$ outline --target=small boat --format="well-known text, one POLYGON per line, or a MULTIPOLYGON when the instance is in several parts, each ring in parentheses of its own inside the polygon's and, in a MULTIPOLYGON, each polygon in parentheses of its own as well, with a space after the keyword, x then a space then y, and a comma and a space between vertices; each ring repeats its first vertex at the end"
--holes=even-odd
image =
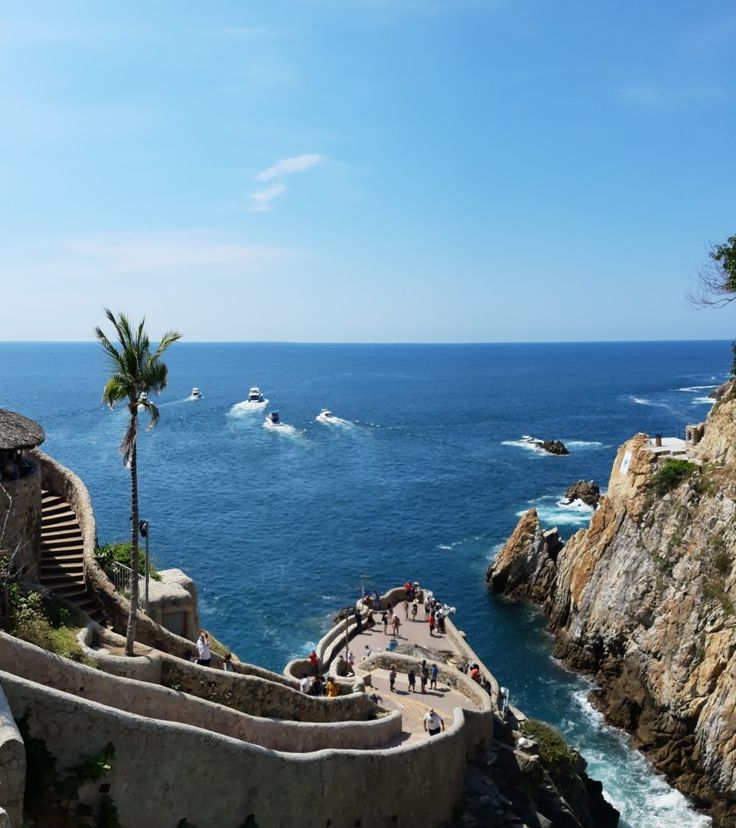
POLYGON ((279 412, 277 411, 273 411, 268 414, 266 419, 269 424, 273 426, 278 426, 283 425, 281 422, 279 412))
POLYGON ((346 428, 352 427, 352 423, 337 416, 329 409, 323 408, 315 418, 316 422, 326 425, 333 426, 340 426, 346 428))
POLYGON ((267 402, 264 397, 260 390, 256 385, 250 388, 247 400, 248 403, 255 404, 262 404, 267 402))
POLYGON ((197 387, 193 387, 190 397, 191 400, 201 400, 202 398, 202 394, 199 388, 197 387))

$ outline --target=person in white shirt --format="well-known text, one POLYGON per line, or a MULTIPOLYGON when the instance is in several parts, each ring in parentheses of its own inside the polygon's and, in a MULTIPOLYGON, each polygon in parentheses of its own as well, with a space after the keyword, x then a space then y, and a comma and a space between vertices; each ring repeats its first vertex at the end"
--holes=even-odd
POLYGON ((196 645, 198 657, 196 663, 203 666, 210 666, 211 660, 211 652, 209 644, 209 638, 206 631, 202 630, 197 641, 196 645))
POLYGON ((425 716, 423 721, 424 729, 428 733, 430 737, 439 733, 445 730, 445 725, 444 721, 440 715, 436 713, 434 709, 430 708, 425 716))
POLYGON ((300 681, 300 690, 304 693, 308 694, 310 689, 311 683, 309 676, 304 676, 300 681))

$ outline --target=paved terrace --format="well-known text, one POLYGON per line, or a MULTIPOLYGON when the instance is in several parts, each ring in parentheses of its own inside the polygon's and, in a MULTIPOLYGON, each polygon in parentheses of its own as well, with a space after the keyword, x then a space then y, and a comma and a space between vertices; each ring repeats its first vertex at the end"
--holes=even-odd
MULTIPOLYGON (((462 639, 456 631, 454 636, 434 631, 431 636, 423 605, 419 606, 416 621, 411 621, 411 606, 407 620, 401 598, 396 608, 401 621, 397 640, 398 648, 392 652, 387 649, 393 635, 390 624, 385 634, 381 620, 382 611, 374 611, 375 628, 367 630, 364 619, 361 632, 351 635, 349 647, 355 658, 355 680, 365 680, 367 694, 374 691, 381 697, 380 705, 389 711, 398 710, 402 715, 402 737, 397 743, 406 743, 429 738, 423 728, 423 718, 431 707, 444 718, 445 726, 449 728, 454 720, 453 710, 458 707, 468 710, 481 710, 481 704, 447 682, 447 673, 461 674, 457 666, 463 663, 477 661, 481 666, 482 676, 491 680, 493 691, 499 691, 496 682, 469 647, 456 644, 457 638, 462 639), (426 658, 429 669, 435 662, 440 670, 436 689, 431 689, 428 681, 425 694, 421 692, 419 665, 426 658), (415 692, 409 691, 407 673, 412 662, 416 675, 415 692), (390 691, 389 672, 392 660, 396 667, 395 691, 390 691), (370 648, 372 658, 365 660, 366 646, 370 648), (378 657, 380 665, 374 664, 378 657)), ((344 634, 339 654, 345 655, 344 634)), ((448 632, 453 622, 447 618, 446 626, 448 632)), ((399 590, 392 590, 394 602, 399 590)), ((333 650, 333 658, 337 657, 338 650, 333 650)), ((329 672, 334 673, 334 662, 329 672)), ((350 676, 341 681, 352 681, 350 676)), ((478 692, 485 693, 479 685, 478 692)))

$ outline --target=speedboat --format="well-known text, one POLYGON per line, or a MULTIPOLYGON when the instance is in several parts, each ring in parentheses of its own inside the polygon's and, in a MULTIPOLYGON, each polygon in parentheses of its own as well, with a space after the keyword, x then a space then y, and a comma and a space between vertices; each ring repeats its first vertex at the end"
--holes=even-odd
POLYGON ((231 410, 233 414, 246 413, 251 413, 263 410, 269 402, 263 395, 259 387, 254 386, 250 388, 247 399, 235 404, 231 410))
POLYGON ((266 420, 270 425, 274 426, 278 426, 283 425, 281 422, 279 412, 277 411, 272 411, 267 415, 266 420))
POLYGON ((331 410, 324 408, 320 411, 319 415, 315 418, 317 422, 327 423, 336 422, 340 419, 336 417, 331 410))
POLYGON ((190 397, 191 400, 200 400, 202 399, 202 395, 200 389, 197 387, 193 387, 190 397))
POLYGON ((271 411, 265 418, 263 424, 264 428, 286 436, 295 436, 297 432, 294 426, 284 423, 281 419, 278 411, 271 411))

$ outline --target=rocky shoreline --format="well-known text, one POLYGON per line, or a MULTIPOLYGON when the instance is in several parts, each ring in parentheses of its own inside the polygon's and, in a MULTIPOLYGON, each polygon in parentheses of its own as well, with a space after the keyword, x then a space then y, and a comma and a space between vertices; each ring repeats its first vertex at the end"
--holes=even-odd
POLYGON ((554 654, 570 667, 592 677, 598 686, 591 699, 612 724, 628 730, 636 743, 673 784, 713 817, 714 825, 724 828, 736 827, 736 569, 733 558, 736 545, 736 401, 726 395, 712 411, 701 445, 689 447, 687 459, 656 456, 646 435, 638 435, 619 448, 608 487, 588 529, 579 531, 566 543, 540 525, 535 509, 524 514, 487 574, 489 588, 514 599, 532 600, 544 610, 556 640, 554 654))

